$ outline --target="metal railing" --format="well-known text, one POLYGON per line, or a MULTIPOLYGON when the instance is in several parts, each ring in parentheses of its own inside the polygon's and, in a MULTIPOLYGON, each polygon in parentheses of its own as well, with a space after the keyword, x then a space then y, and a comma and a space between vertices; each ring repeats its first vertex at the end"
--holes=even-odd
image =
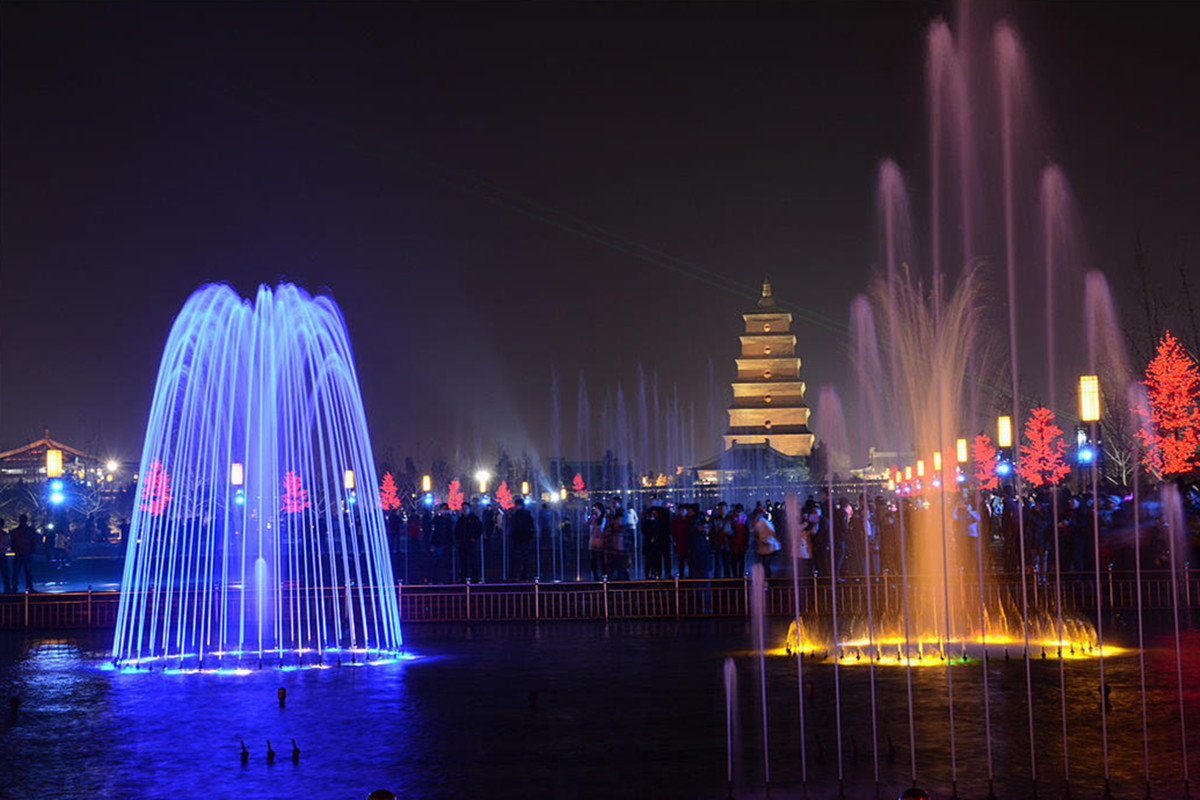
MULTIPOLYGON (((618 620, 747 616, 750 612, 750 582, 746 579, 670 579, 592 582, 396 585, 402 622, 618 620)), ((119 591, 90 592, 14 594, 0 596, 0 629, 114 628, 120 595, 119 591)), ((1144 571, 1138 584, 1131 573, 1109 570, 1101 574, 1101 611, 1136 611, 1140 589, 1143 610, 1152 612, 1172 609, 1176 605, 1170 570, 1144 571)), ((865 615, 869 599, 877 615, 900 614, 903 588, 900 577, 886 572, 868 582, 861 576, 844 576, 836 582, 838 615, 865 615)), ((1096 596, 1095 573, 1062 574, 1062 609, 1066 613, 1095 613, 1096 596)), ((817 575, 800 579, 800 613, 811 618, 830 615, 834 588, 827 577, 817 575)), ((1022 592, 1020 574, 989 574, 984 589, 987 606, 1015 609, 1022 592)), ((790 576, 769 580, 764 596, 764 613, 770 616, 795 615, 795 594, 790 576)), ((1057 612, 1055 577, 1029 574, 1026 581, 1030 612, 1057 612)), ((1200 572, 1189 567, 1177 573, 1178 606, 1185 609, 1200 609, 1200 572)), ((979 602, 979 578, 965 573, 950 577, 951 601, 973 609, 979 602)), ((943 584, 909 575, 909 606, 926 596, 941 603, 943 584)))

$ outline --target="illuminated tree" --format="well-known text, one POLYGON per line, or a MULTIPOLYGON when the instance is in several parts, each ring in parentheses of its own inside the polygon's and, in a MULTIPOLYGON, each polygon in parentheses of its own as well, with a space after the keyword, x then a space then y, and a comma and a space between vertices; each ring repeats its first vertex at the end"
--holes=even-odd
POLYGON ((510 510, 514 505, 512 494, 508 487, 507 481, 502 481, 496 492, 497 501, 505 511, 510 510))
POLYGON ((1157 477, 1187 473, 1200 465, 1200 370, 1175 338, 1168 331, 1160 341, 1154 359, 1149 363, 1143 384, 1146 388, 1149 408, 1135 407, 1134 411, 1142 417, 1143 423, 1137 434, 1144 447, 1142 462, 1157 477))
POLYGON ((1066 446, 1062 439, 1063 431, 1056 425, 1054 412, 1045 407, 1037 407, 1032 409, 1025 425, 1024 435, 1026 442, 1021 445, 1020 451, 1021 455, 1017 470, 1024 480, 1032 487, 1057 484, 1071 472, 1063 456, 1066 446))
POLYGON ((572 486, 572 490, 577 493, 585 491, 586 487, 584 482, 580 473, 577 472, 574 478, 572 486))
POLYGON ((142 493, 141 508, 156 516, 161 515, 171 497, 170 492, 170 476, 164 468, 160 461, 155 460, 150 466, 146 474, 142 479, 142 493))
POLYGON ((389 471, 384 474, 380 490, 380 506, 385 511, 390 511, 399 509, 401 505, 396 482, 391 472, 389 471))
POLYGON ((459 480, 455 479, 449 482, 447 501, 449 508, 453 511, 457 511, 461 510, 464 499, 464 493, 461 489, 461 485, 459 480))
POLYGON ((987 434, 982 433, 976 436, 971 446, 971 453, 975 466, 975 477, 981 490, 996 489, 999 485, 999 479, 995 472, 996 458, 996 450, 987 434))
POLYGON ((282 511, 289 513, 297 513, 310 506, 307 496, 307 490, 302 487, 301 477, 294 471, 288 471, 283 478, 284 491, 282 497, 282 511))

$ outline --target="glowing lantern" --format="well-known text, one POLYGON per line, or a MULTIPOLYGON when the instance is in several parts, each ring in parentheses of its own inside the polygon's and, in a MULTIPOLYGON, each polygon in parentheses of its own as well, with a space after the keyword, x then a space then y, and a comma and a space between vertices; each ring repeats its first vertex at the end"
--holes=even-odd
POLYGON ((522 481, 521 488, 521 492, 522 496, 529 495, 529 485, 528 481, 522 481))
POLYGON ((231 463, 230 476, 230 483, 235 486, 240 486, 244 484, 244 464, 237 462, 231 463))
POLYGON ((353 470, 347 469, 344 473, 343 485, 345 490, 349 491, 355 489, 355 479, 353 470))
POLYGON ((916 464, 916 473, 918 477, 924 477, 925 473, 925 460, 918 460, 916 464))
POLYGON ((933 467, 935 472, 940 472, 942 468, 942 455, 940 451, 938 451, 933 454, 933 467))
POLYGON ((968 459, 968 441, 964 438, 959 438, 956 442, 956 459, 958 463, 965 463, 968 459))
POLYGON ((1079 386, 1080 398, 1080 419, 1085 422, 1094 422, 1100 420, 1100 402, 1098 376, 1094 375, 1080 376, 1079 386))
POLYGON ((913 471, 911 466, 906 466, 904 470, 904 481, 912 481, 912 475, 913 471))
POLYGON ((57 449, 48 449, 46 452, 46 472, 47 478, 57 478, 63 476, 63 464, 62 451, 57 449))
POLYGON ((431 475, 424 475, 422 478, 422 492, 427 493, 431 491, 431 475))
POLYGON ((1012 421, 1010 416, 1001 416, 998 418, 997 437, 997 443, 999 447, 1004 448, 1012 447, 1012 421))

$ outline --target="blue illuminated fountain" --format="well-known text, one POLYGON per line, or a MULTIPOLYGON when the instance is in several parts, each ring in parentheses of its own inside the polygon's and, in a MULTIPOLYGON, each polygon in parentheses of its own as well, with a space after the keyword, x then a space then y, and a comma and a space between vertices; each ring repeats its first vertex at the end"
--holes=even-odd
POLYGON ((113 659, 118 665, 190 669, 239 669, 266 665, 303 666, 388 659, 403 648, 399 611, 362 401, 346 327, 336 303, 285 283, 273 290, 261 285, 253 305, 225 285, 208 284, 191 295, 176 319, 164 349, 146 431, 113 646, 113 659))

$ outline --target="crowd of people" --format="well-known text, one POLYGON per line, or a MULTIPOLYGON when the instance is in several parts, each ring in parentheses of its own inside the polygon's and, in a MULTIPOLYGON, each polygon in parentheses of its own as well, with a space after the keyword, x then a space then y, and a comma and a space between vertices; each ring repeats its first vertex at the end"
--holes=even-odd
MULTIPOLYGON (((1101 567, 1122 570, 1134 568, 1134 542, 1141 542, 1141 566, 1149 571, 1169 566, 1169 517, 1157 492, 1146 492, 1137 509, 1140 537, 1136 534, 1134 501, 1131 494, 1074 492, 1066 488, 1015 493, 1012 486, 981 492, 970 490, 916 497, 845 487, 843 491, 818 490, 795 502, 764 499, 753 504, 674 502, 667 496, 649 495, 639 505, 615 494, 584 507, 542 504, 532 509, 520 498, 510 510, 478 502, 454 511, 447 505, 388 515, 388 531, 394 558, 413 556, 413 580, 428 582, 553 579, 571 574, 590 579, 745 578, 755 562, 762 564, 766 577, 796 568, 802 577, 837 575, 845 580, 920 568, 915 549, 945 544, 953 563, 982 567, 987 572, 1019 573, 1023 569, 1046 580, 1056 569, 1064 575, 1087 574, 1095 569, 1097 532, 1101 567), (794 528, 788 525, 789 507, 796 516, 794 528)), ((1196 564, 1200 514, 1200 487, 1185 484, 1180 490, 1180 560, 1196 564)))

